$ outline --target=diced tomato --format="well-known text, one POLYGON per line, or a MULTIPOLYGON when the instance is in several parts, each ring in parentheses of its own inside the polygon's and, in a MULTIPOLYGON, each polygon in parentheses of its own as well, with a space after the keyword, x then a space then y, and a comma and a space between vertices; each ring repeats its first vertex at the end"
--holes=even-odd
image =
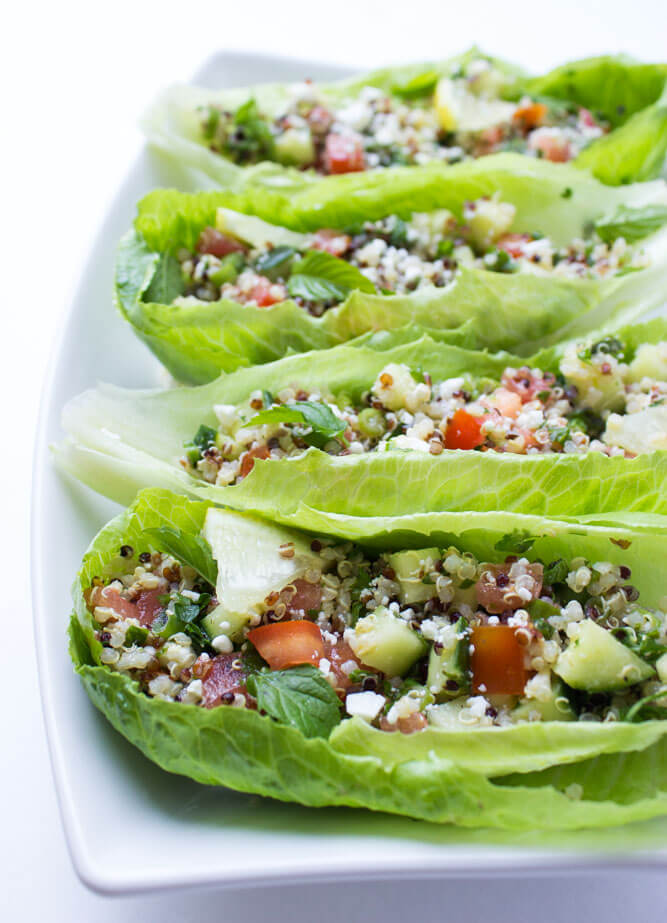
POLYGON ((520 123, 525 129, 530 130, 539 126, 543 123, 548 111, 547 106, 542 103, 535 102, 517 108, 513 115, 513 119, 516 123, 520 123))
POLYGON ((594 117, 591 112, 587 109, 582 107, 579 110, 578 116, 581 123, 587 127, 596 127, 597 123, 594 117))
POLYGON ((522 694, 526 682, 525 647, 519 641, 514 627, 505 625, 483 625, 472 628, 471 638, 471 663, 473 692, 484 694, 522 694))
POLYGON ((519 395, 524 404, 535 399, 536 395, 542 392, 551 390, 555 384, 555 376, 550 373, 537 377, 529 367, 522 367, 510 374, 507 371, 503 373, 501 381, 504 388, 519 395))
POLYGON ((310 111, 306 117, 306 119, 313 133, 321 136, 325 134, 329 129, 334 120, 334 117, 331 111, 320 105, 316 105, 310 111))
POLYGON ((537 130, 531 137, 530 142, 530 146, 536 150, 541 152, 546 159, 552 162, 566 162, 570 160, 572 156, 572 149, 569 141, 565 136, 551 134, 546 128, 542 130, 537 130))
POLYGON ((273 670, 280 670, 301 664, 317 664, 324 656, 324 645, 320 629, 313 622, 306 620, 294 620, 273 623, 253 629, 246 636, 273 670))
POLYGON ((479 604, 492 614, 500 614, 510 609, 523 608, 540 595, 542 587, 543 569, 542 564, 536 563, 526 564, 525 569, 526 573, 532 578, 532 585, 526 587, 532 594, 530 599, 523 600, 516 595, 513 579, 508 576, 512 567, 511 563, 507 562, 503 564, 487 564, 475 586, 476 597, 479 604))
POLYGON ((382 716, 379 723, 380 729, 388 732, 398 731, 404 734, 410 734, 423 729, 427 726, 428 722, 426 716, 421 712, 414 712, 408 716, 399 718, 395 724, 389 722, 386 716, 382 716))
POLYGON ((515 419, 521 411, 523 405, 520 395, 513 391, 503 388, 499 388, 488 401, 504 416, 515 419))
POLYGON ((297 592, 293 593, 290 589, 286 588, 282 591, 281 596, 287 607, 287 615, 291 617, 298 616, 302 618, 312 610, 319 610, 321 606, 322 591, 319 585, 310 583, 304 579, 299 578, 293 581, 289 586, 294 588, 297 592))
POLYGON ((209 254, 220 258, 234 252, 244 252, 246 249, 242 243, 236 239, 219 231, 213 227, 206 227, 202 231, 197 242, 196 248, 198 253, 205 254, 209 254))
POLYGON ((267 445, 263 445, 249 450, 242 456, 240 465, 239 478, 245 478, 252 470, 256 459, 265 459, 269 457, 270 451, 267 445))
POLYGON ((507 233, 499 238, 497 242, 497 247, 503 250, 514 258, 518 258, 522 256, 524 251, 524 244, 530 241, 532 237, 528 234, 512 233, 507 233))
POLYGON ((334 256, 339 257, 343 255, 349 248, 351 241, 350 236, 337 230, 329 229, 320 229, 314 236, 312 248, 326 252, 334 256))
POLYGON ((473 416, 463 409, 458 409, 447 424, 445 435, 445 448, 450 449, 461 449, 470 450, 482 445, 485 439, 481 432, 482 417, 473 416))
POLYGON ((330 174, 342 174, 363 171, 365 167, 365 159, 361 137, 353 135, 340 135, 331 133, 327 135, 325 143, 324 164, 326 172, 330 174))
POLYGON ((487 128, 481 131, 479 135, 480 141, 482 145, 488 148, 492 148, 501 143, 504 138, 504 129, 502 125, 498 125, 487 128))
MULTIPOLYGON (((352 669, 362 668, 362 664, 358 659, 348 644, 340 637, 333 643, 326 639, 324 641, 324 656, 330 662, 331 670, 336 680, 336 691, 340 694, 344 694, 348 689, 353 684, 349 677, 349 672, 343 669, 343 665, 349 665, 353 662, 356 666, 352 669)), ((368 667, 363 668, 366 672, 375 672, 368 667)))
POLYGON ((141 624, 146 627, 150 627, 153 621, 159 612, 163 611, 164 607, 160 600, 164 592, 157 589, 143 590, 136 599, 136 605, 138 613, 138 617, 141 624))
POLYGON ((247 294, 247 301, 253 301, 260 307, 267 307, 285 300, 287 296, 287 292, 284 286, 279 283, 274 283, 266 277, 259 276, 257 281, 247 294))
POLYGON ((115 612, 119 619, 139 618, 137 606, 132 602, 122 597, 117 589, 108 586, 104 587, 97 586, 92 589, 89 598, 89 603, 91 610, 98 606, 111 609, 115 612))
POLYGON ((223 696, 230 698, 237 693, 246 694, 245 686, 246 674, 242 666, 237 653, 219 654, 207 663, 207 667, 202 676, 203 703, 205 707, 210 708, 223 704, 223 696))

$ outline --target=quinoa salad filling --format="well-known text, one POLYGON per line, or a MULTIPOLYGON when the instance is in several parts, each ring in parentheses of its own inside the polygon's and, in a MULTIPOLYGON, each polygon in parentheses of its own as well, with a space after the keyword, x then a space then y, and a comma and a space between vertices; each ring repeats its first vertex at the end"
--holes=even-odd
POLYGON ((516 209, 512 204, 486 197, 465 203, 461 222, 448 210, 413 214, 408 222, 394 215, 358 227, 339 230, 325 228, 305 236, 301 246, 263 244, 253 248, 226 230, 208 226, 201 231, 194 252, 182 247, 178 252, 183 290, 174 303, 186 303, 193 299, 211 302, 226 298, 244 304, 267 307, 290 298, 315 317, 341 302, 354 289, 391 295, 410 293, 428 286, 443 287, 451 283, 460 269, 468 267, 503 273, 527 272, 558 277, 600 279, 642 268, 648 263, 641 250, 629 246, 623 237, 603 242, 594 231, 588 239, 575 239, 568 246, 558 247, 539 233, 512 233, 516 209))
POLYGON ((303 169, 313 169, 323 175, 342 174, 399 165, 420 165, 434 161, 450 163, 503 151, 512 151, 556 162, 566 162, 576 157, 588 144, 604 135, 610 127, 603 117, 577 105, 552 99, 524 96, 514 103, 501 98, 506 77, 486 59, 480 58, 454 69, 450 75, 440 78, 431 71, 390 92, 368 85, 338 107, 330 105, 311 81, 290 86, 290 99, 281 113, 274 117, 264 114, 253 97, 233 112, 213 103, 199 108, 201 140, 210 150, 242 166, 268 160, 303 169))
POLYGON ((277 392, 254 391, 245 405, 214 405, 218 428, 202 424, 178 461, 189 474, 221 487, 240 482, 250 473, 257 459, 278 459, 297 456, 313 446, 333 455, 352 455, 396 449, 441 455, 445 448, 530 455, 556 453, 581 454, 592 451, 609 456, 632 456, 667 447, 667 342, 641 344, 631 357, 621 341, 610 336, 588 346, 572 344, 565 350, 558 375, 531 367, 505 368, 499 382, 465 375, 434 382, 428 373, 411 370, 405 365, 389 363, 378 375, 371 388, 357 403, 344 394, 337 396, 292 385, 277 392))
MULTIPOLYGON (((266 596, 249 591, 243 607, 223 605, 224 577, 217 590, 191 567, 165 553, 125 545, 84 594, 101 648, 100 663, 137 681, 147 696, 203 707, 262 708, 261 684, 281 682, 294 667, 333 698, 337 720, 354 715, 384 731, 416 732, 430 725, 460 729, 542 721, 631 721, 667 717, 667 624, 665 612, 642 606, 629 567, 581 558, 536 563, 514 554, 490 564, 454 547, 400 551, 372 556, 352 543, 300 538, 273 544, 266 554, 283 569, 284 577, 266 596)), ((228 529, 225 511, 209 510, 204 530, 215 552, 215 531, 228 529)))

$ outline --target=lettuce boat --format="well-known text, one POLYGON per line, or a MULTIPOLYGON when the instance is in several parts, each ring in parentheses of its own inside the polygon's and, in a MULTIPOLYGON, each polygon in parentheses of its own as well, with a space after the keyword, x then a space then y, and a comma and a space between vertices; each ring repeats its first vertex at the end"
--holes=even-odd
POLYGON ((472 50, 449 60, 380 70, 331 84, 266 85, 218 91, 179 85, 163 93, 144 118, 144 128, 151 143, 190 171, 196 180, 237 188, 250 183, 299 191, 324 173, 329 184, 336 185, 337 174, 390 168, 397 164, 453 163, 506 150, 561 162, 571 161, 612 186, 659 176, 667 150, 666 65, 633 63, 629 58, 607 56, 571 62, 537 78, 526 75, 514 66, 472 50))
POLYGON ((510 349, 527 354, 567 336, 599 327, 611 317, 633 318, 661 304, 664 299, 664 261, 667 194, 663 180, 614 189, 573 168, 504 154, 447 168, 436 167, 344 176, 336 189, 320 182, 292 195, 251 189, 241 194, 156 191, 141 200, 133 229, 122 239, 117 260, 115 295, 119 310, 177 380, 198 384, 237 368, 272 361, 288 353, 327 348, 371 331, 417 324, 433 330, 445 341, 474 348, 510 349))
POLYGON ((519 829, 558 829, 617 824, 667 813, 664 702, 665 636, 664 575, 656 563, 667 549, 665 525, 651 530, 576 524, 510 514, 437 514, 378 519, 339 518, 343 543, 284 528, 162 491, 151 489, 101 531, 90 547, 75 583, 69 651, 91 701, 125 737, 162 768, 200 781, 304 804, 365 807, 440 822, 519 829))
POLYGON ((667 513, 664 485, 667 474, 667 320, 656 320, 554 347, 526 360, 504 353, 476 352, 406 333, 376 334, 365 343, 292 356, 254 369, 243 369, 198 388, 140 392, 103 385, 72 400, 63 411, 63 425, 69 439, 55 450, 58 464, 96 490, 121 503, 130 503, 137 489, 157 485, 276 519, 288 519, 304 506, 324 514, 393 515, 441 510, 509 511, 559 517, 623 513, 636 518, 667 513))

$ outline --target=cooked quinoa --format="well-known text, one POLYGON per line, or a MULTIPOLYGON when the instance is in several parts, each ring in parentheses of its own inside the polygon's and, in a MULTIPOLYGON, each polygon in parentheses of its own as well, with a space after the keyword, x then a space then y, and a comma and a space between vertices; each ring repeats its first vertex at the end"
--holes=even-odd
POLYGON ((191 299, 210 301, 228 299, 263 308, 290 298, 317 317, 343 300, 346 294, 332 289, 330 296, 310 297, 294 284, 309 253, 321 252, 352 265, 371 285, 370 290, 388 294, 405 294, 428 286, 443 287, 451 283, 460 269, 470 267, 504 273, 524 272, 568 278, 604 278, 647 265, 641 250, 630 248, 621 236, 612 243, 603 242, 593 233, 588 240, 576 239, 567 247, 558 247, 538 233, 512 233, 515 207, 496 198, 482 198, 465 203, 461 222, 446 210, 413 214, 408 222, 394 215, 347 230, 322 229, 306 237, 304 248, 264 245, 253 249, 228 234, 211 227, 203 229, 194 252, 183 248, 178 253, 184 290, 175 302, 191 299))
POLYGON ((511 103, 501 99, 505 76, 482 57, 454 70, 448 77, 426 83, 415 99, 410 92, 391 95, 377 87, 365 86, 338 107, 331 106, 310 81, 291 86, 291 100, 276 118, 262 113, 253 98, 233 112, 212 104, 199 108, 201 138, 210 150, 243 165, 271 160, 324 174, 336 174, 371 170, 395 165, 420 165, 434 161, 451 163, 508 150, 557 162, 569 161, 610 128, 606 122, 586 108, 553 100, 537 100, 527 96, 511 103))
MULTIPOLYGON (((193 570, 166 554, 124 547, 86 593, 103 664, 136 680, 148 696, 206 707, 257 707, 246 685, 250 674, 267 666, 262 659, 269 627, 280 623, 287 632, 306 632, 311 650, 301 661, 313 664, 336 691, 346 714, 360 717, 383 730, 410 733, 432 724, 450 727, 504 726, 521 721, 559 720, 614 721, 631 717, 664 717, 667 697, 659 697, 667 676, 667 623, 664 612, 642 606, 629 567, 581 558, 540 563, 514 554, 494 564, 452 547, 370 555, 354 544, 313 538, 298 578, 251 607, 237 636, 232 641, 229 622, 215 621, 216 593, 193 570), (216 636, 207 631, 211 617, 221 632, 216 636)), ((288 541, 275 550, 284 560, 295 558, 294 544, 288 541)))
POLYGON ((407 366, 390 363, 380 372, 369 391, 356 404, 347 397, 291 386, 274 393, 254 391, 245 405, 214 405, 218 428, 202 425, 179 462, 189 473, 219 487, 240 482, 251 471, 256 459, 295 457, 313 445, 335 456, 399 449, 440 455, 446 448, 531 455, 558 453, 581 454, 592 451, 609 456, 631 456, 667 446, 667 375, 667 342, 642 345, 627 359, 625 345, 612 336, 590 345, 570 345, 561 360, 559 375, 528 367, 506 368, 499 381, 462 376, 434 382, 427 373, 412 371, 407 366))

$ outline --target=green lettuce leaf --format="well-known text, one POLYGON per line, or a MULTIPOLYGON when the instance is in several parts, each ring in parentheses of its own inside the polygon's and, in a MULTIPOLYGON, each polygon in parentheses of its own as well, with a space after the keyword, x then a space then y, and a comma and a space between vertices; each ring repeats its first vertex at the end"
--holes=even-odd
MULTIPOLYGON (((65 407, 62 424, 70 439, 55 451, 58 463, 94 489, 126 505, 140 487, 162 486, 270 517, 294 515, 302 506, 321 512, 361 516, 472 510, 482 512, 500 509, 527 514, 565 516, 624 514, 633 517, 667 513, 664 485, 667 474, 667 452, 657 452, 628 459, 591 452, 584 455, 524 455, 447 451, 438 456, 398 450, 335 457, 312 448, 297 458, 256 460, 251 473, 235 487, 215 487, 191 476, 178 463, 183 446, 202 423, 216 427, 215 404, 243 405, 254 390, 275 393, 296 384, 307 389, 324 389, 357 401, 370 388, 380 371, 390 362, 403 363, 412 369, 430 373, 434 381, 461 375, 498 379, 506 366, 521 366, 523 359, 506 353, 492 354, 443 344, 426 335, 410 340, 416 331, 397 331, 368 338, 363 344, 341 346, 316 354, 300 354, 252 369, 243 369, 197 389, 138 392, 102 385, 77 397, 65 407)), ((297 422, 315 424, 322 442, 335 437, 341 421, 324 405, 302 403, 261 412, 253 422, 270 421, 290 415, 297 422), (314 408, 316 416, 305 421, 303 406, 314 408)), ((659 319, 617 331, 631 356, 641 342, 653 343, 667 339, 667 321, 659 319)), ((557 371, 564 344, 545 349, 527 361, 546 371, 557 371)))
MULTIPOLYGON (((193 248, 203 226, 215 224, 219 208, 233 205, 239 212, 226 211, 226 223, 234 213, 248 222, 247 212, 274 224, 262 226, 261 234, 284 232, 281 224, 300 232, 324 226, 345 227, 390 213, 446 207, 459 214, 466 200, 498 191, 503 199, 516 204, 516 230, 541 231, 562 245, 581 235, 596 221, 624 207, 636 209, 667 204, 667 190, 662 182, 615 189, 604 186, 574 168, 506 154, 446 168, 428 166, 417 172, 404 169, 341 176, 339 186, 311 186, 297 194, 249 190, 239 197, 224 193, 183 194, 172 190, 151 192, 140 204, 135 226, 122 240, 118 251, 115 292, 117 306, 139 335, 177 379, 193 384, 209 381, 221 372, 275 360, 289 353, 327 348, 376 330, 418 325, 437 331, 443 341, 479 348, 508 349, 523 355, 616 319, 628 321, 660 305, 664 299, 667 232, 661 230, 642 241, 652 266, 605 282, 465 269, 446 288, 424 288, 410 294, 386 296, 370 292, 368 280, 354 282, 347 266, 344 277, 328 279, 343 290, 356 286, 340 305, 315 318, 290 300, 262 309, 226 300, 210 303, 187 300, 175 304, 150 301, 156 291, 167 291, 164 281, 153 286, 153 278, 170 279, 164 257, 181 247, 193 248), (562 199, 563 189, 570 189, 571 197, 562 199)), ((326 254, 309 254, 306 260, 326 260, 326 254)))
MULTIPOLYGON (((612 131, 585 148, 573 163, 590 171, 604 182, 615 185, 649 179, 660 174, 667 149, 667 110, 661 99, 667 77, 667 65, 638 63, 622 56, 603 56, 568 63, 542 76, 528 77, 515 65, 493 58, 474 48, 461 55, 442 61, 387 68, 321 87, 324 99, 333 105, 345 103, 365 85, 375 86, 402 99, 414 99, 429 93, 440 76, 449 74, 454 67, 481 56, 489 59, 505 76, 504 96, 515 99, 526 93, 574 103, 601 115, 612 124, 612 131)), ((168 158, 188 167, 191 183, 201 188, 206 182, 237 189, 256 184, 270 190, 279 187, 290 193, 303 190, 307 185, 322 180, 315 174, 266 162, 243 168, 209 150, 201 139, 197 107, 218 104, 231 112, 250 99, 256 100, 259 110, 269 115, 281 115, 290 100, 289 87, 277 84, 267 84, 248 88, 216 91, 179 85, 161 95, 145 116, 143 126, 150 142, 168 158)), ((323 182, 336 186, 338 177, 327 177, 323 182)))
POLYGON ((588 59, 563 66, 542 77, 527 81, 525 91, 572 101, 602 115, 613 126, 611 132, 595 141, 582 151, 575 160, 576 166, 589 170, 603 182, 616 185, 647 180, 662 174, 667 153, 667 66, 637 63, 623 57, 606 57, 588 59))
MULTIPOLYGON (((606 726, 521 725, 508 733, 427 731, 429 737, 388 735, 376 742, 377 734, 348 719, 337 725, 330 737, 304 735, 300 730, 250 710, 222 707, 207 709, 146 697, 132 680, 99 664, 91 618, 82 595, 93 579, 115 557, 122 542, 140 547, 145 528, 173 528, 199 534, 207 506, 161 490, 144 491, 132 506, 101 531, 89 548, 74 586, 74 613, 70 627, 70 654, 91 701, 119 732, 162 768, 200 781, 309 805, 343 805, 362 807, 443 823, 521 830, 553 830, 612 825, 667 814, 667 779, 663 722, 606 726), (580 785, 581 799, 572 798, 571 785, 580 785)), ((436 535, 455 535, 460 546, 481 553, 497 535, 499 523, 489 521, 491 536, 482 528, 473 537, 466 516, 454 520, 446 514, 426 520, 408 516, 410 523, 387 520, 383 523, 347 520, 350 536, 363 534, 365 543, 399 545, 405 535, 424 545, 436 535)), ((600 551, 595 529, 543 520, 547 543, 573 554, 586 546, 591 557, 600 551)), ((642 594, 655 594, 660 580, 650 568, 632 577, 642 594)), ((653 542, 654 554, 664 553, 665 533, 643 536, 631 532, 633 540, 653 542)), ((494 514, 505 531, 511 530, 518 517, 494 514)), ((611 544, 612 554, 621 555, 619 546, 611 544)))

